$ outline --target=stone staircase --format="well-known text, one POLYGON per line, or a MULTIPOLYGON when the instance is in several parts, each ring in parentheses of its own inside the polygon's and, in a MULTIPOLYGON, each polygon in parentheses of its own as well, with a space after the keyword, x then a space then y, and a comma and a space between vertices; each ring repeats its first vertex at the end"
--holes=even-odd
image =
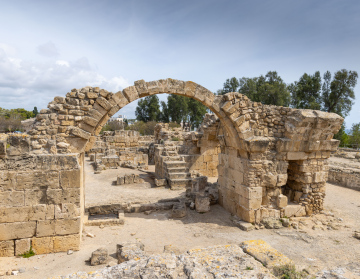
POLYGON ((165 178, 168 180, 168 184, 172 190, 185 189, 186 187, 191 185, 192 180, 188 171, 186 167, 186 163, 183 159, 183 157, 178 154, 176 146, 165 146, 162 154, 164 162, 165 174, 165 178))

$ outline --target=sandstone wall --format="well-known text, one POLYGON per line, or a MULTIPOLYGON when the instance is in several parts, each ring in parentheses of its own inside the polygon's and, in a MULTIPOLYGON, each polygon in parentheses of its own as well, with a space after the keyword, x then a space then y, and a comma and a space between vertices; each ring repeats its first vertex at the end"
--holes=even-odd
POLYGON ((39 254, 79 249, 81 226, 81 219, 84 201, 82 186, 83 180, 82 155, 78 154, 55 155, 41 154, 30 154, 30 137, 26 135, 2 135, 0 145, 5 146, 0 152, 0 256, 12 256, 22 254, 30 250, 30 244, 34 251, 39 254))

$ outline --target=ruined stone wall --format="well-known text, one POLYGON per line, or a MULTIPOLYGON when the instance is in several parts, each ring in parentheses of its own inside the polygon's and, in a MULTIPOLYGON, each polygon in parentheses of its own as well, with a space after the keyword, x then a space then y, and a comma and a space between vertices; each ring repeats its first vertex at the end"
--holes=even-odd
POLYGON ((81 154, 52 155, 44 154, 32 154, 30 138, 28 135, 13 135, 0 135, 0 256, 11 256, 18 255, 28 252, 31 246, 37 254, 65 251, 70 249, 78 250, 80 242, 81 222, 84 201, 81 187, 83 182, 83 170, 81 166, 83 158, 81 154))
MULTIPOLYGON (((217 133, 220 144, 220 149, 218 173, 219 177, 219 200, 224 207, 247 222, 257 222, 268 216, 297 216, 319 211, 322 207, 323 194, 327 171, 325 161, 338 146, 338 141, 331 139, 341 126, 343 119, 336 114, 310 110, 300 110, 282 107, 270 106, 251 101, 244 95, 234 92, 216 97, 211 91, 191 81, 180 81, 172 78, 147 82, 142 80, 114 94, 97 87, 87 87, 72 90, 63 97, 56 97, 49 104, 47 109, 42 109, 36 118, 33 129, 21 139, 11 136, 5 138, 0 141, 0 156, 2 216, 17 216, 3 212, 20 208, 25 210, 45 204, 44 212, 51 211, 54 205, 54 215, 39 215, 11 220, 4 219, 0 223, 1 246, 7 248, 0 251, 11 251, 18 239, 28 239, 38 251, 59 251, 58 248, 66 250, 71 243, 79 244, 81 225, 83 190, 83 153, 91 149, 99 133, 110 117, 129 103, 146 96, 162 93, 178 94, 198 100, 216 114, 222 124, 217 133), (26 176, 32 181, 28 185, 20 179, 23 172, 27 172, 26 176), (50 180, 44 185, 33 181, 40 175, 46 181, 50 180), (80 209, 80 213, 71 209, 71 204, 75 204, 75 208, 80 209), (20 233, 25 225, 27 233, 20 233), (33 197, 35 202, 25 203, 33 197), (74 178, 69 177, 74 172, 74 178), (66 183, 65 176, 70 182, 66 183)), ((23 213, 19 216, 30 216, 23 213)))

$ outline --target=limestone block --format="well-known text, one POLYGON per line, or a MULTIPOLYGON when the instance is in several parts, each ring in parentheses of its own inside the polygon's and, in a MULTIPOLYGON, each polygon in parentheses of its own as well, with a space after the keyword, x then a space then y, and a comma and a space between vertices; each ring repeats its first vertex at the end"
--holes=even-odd
POLYGON ((17 156, 22 155, 29 152, 30 150, 30 137, 27 135, 21 136, 23 135, 10 135, 7 139, 7 147, 6 152, 8 156, 17 156))
POLYGON ((117 176, 117 185, 121 185, 125 184, 125 177, 123 176, 117 176))
POLYGON ((262 195, 263 187, 248 187, 244 186, 240 188, 242 189, 241 190, 240 195, 247 199, 261 199, 262 197, 262 195))
MULTIPOLYGON (((103 113, 103 114, 98 111, 95 109, 90 109, 87 113, 89 117, 90 117, 96 120, 97 121, 98 121, 102 118, 105 113, 103 113)), ((91 125, 90 123, 86 122, 87 124, 91 125)), ((85 116, 84 119, 85 121, 85 116)), ((97 123, 96 124, 97 126, 97 123)))
POLYGON ((10 257, 14 256, 14 251, 15 253, 14 246, 14 240, 9 240, 7 241, 0 241, 0 257, 10 257))
POLYGON ((287 206, 288 202, 288 200, 287 196, 280 194, 277 198, 277 205, 279 208, 283 208, 287 206))
POLYGON ((90 261, 90 264, 93 266, 97 265, 104 264, 107 262, 108 257, 108 253, 107 249, 103 248, 99 248, 93 252, 92 253, 90 261))
POLYGON ((25 205, 25 195, 23 191, 8 191, 4 192, 0 192, 0 206, 6 206, 21 207, 25 205))
POLYGON ((71 131, 72 134, 82 138, 85 139, 89 139, 91 135, 92 134, 88 132, 76 127, 74 127, 71 131))
POLYGON ((84 116, 83 119, 84 123, 85 123, 93 127, 95 127, 97 125, 98 121, 98 119, 93 118, 89 116, 84 116))
POLYGON ((42 221, 38 221, 37 223, 36 230, 36 237, 52 236, 55 235, 55 220, 46 220, 42 221))
POLYGON ((306 160, 308 157, 308 155, 304 152, 288 152, 287 155, 287 160, 306 160))
POLYGON ((174 204, 173 208, 172 209, 172 218, 182 218, 186 216, 187 210, 186 212, 186 207, 185 203, 177 203, 179 204, 174 204))
POLYGON ((327 172, 315 172, 313 175, 313 182, 317 183, 322 182, 326 182, 327 178, 327 172))
POLYGON ((46 207, 45 218, 46 220, 50 220, 55 218, 54 212, 55 208, 54 210, 54 204, 47 204, 46 207))
POLYGON ((31 240, 30 238, 25 238, 27 239, 23 239, 15 240, 15 254, 16 256, 21 255, 26 253, 30 250, 30 246, 31 240))
POLYGON ((75 204, 71 203, 63 203, 60 205, 55 205, 55 219, 70 219, 75 218, 80 216, 80 211, 78 207, 75 204))
POLYGON ((109 111, 112 107, 112 105, 103 97, 98 97, 96 100, 96 102, 102 106, 106 111, 109 111))
POLYGON ((1 207, 0 210, 0 223, 6 223, 21 222, 28 221, 28 217, 30 209, 30 207, 1 207))
POLYGON ((93 133, 94 129, 94 127, 85 123, 80 122, 78 126, 79 126, 79 128, 89 133, 93 133))
POLYGON ((195 207, 196 211, 200 213, 204 213, 210 211, 210 198, 208 195, 204 194, 197 193, 195 200, 195 207))
POLYGON ((80 169, 76 169, 72 170, 66 170, 60 171, 60 185, 62 189, 71 188, 80 188, 80 177, 81 173, 80 169))
POLYGON ((46 192, 46 203, 51 204, 58 204, 62 202, 63 194, 63 190, 59 189, 48 189, 46 192))
POLYGON ((139 98, 139 96, 135 86, 130 86, 126 88, 123 91, 123 95, 126 97, 129 102, 131 102, 139 98))
POLYGON ((262 199, 260 198, 255 198, 249 199, 240 196, 239 203, 240 205, 246 209, 251 210, 255 210, 260 209, 262 201, 262 199))
POLYGON ((300 203, 300 198, 302 197, 303 193, 302 191, 295 191, 294 194, 293 200, 298 203, 299 201, 300 203))
POLYGON ((78 233, 76 234, 74 234, 62 236, 54 236, 53 239, 53 250, 55 253, 60 252, 64 252, 70 250, 78 251, 80 248, 80 239, 81 241, 80 234, 78 233))
POLYGON ((37 254, 45 254, 54 252, 53 237, 35 237, 31 239, 31 244, 33 251, 37 254))
POLYGON ((120 108, 122 108, 130 102, 126 99, 126 98, 120 90, 119 92, 118 92, 112 96, 112 98, 116 103, 119 107, 120 108))
POLYGON ((96 102, 95 104, 94 102, 93 108, 96 110, 103 116, 107 114, 107 110, 105 109, 96 102))
POLYGON ((301 217, 306 215, 305 207, 300 205, 287 205, 284 209, 284 215, 287 217, 301 217))
POLYGON ((0 226, 0 240, 4 240, 17 239, 33 237, 35 234, 36 226, 36 222, 34 221, 30 221, 28 222, 23 222, 5 223, 1 223, 0 226))
POLYGON ((263 179, 262 184, 267 187, 276 187, 278 179, 278 176, 276 174, 268 173, 263 175, 263 179))
POLYGON ((80 232, 80 218, 75 218, 77 219, 60 219, 56 220, 55 225, 55 235, 63 235, 76 234, 80 232))
POLYGON ((262 240, 249 240, 241 243, 240 245, 244 250, 244 252, 250 255, 262 263, 265 267, 271 268, 277 266, 281 266, 294 263, 291 260, 281 253, 275 249, 270 246, 269 244, 262 240))
POLYGON ((281 186, 286 185, 288 179, 288 175, 286 174, 278 174, 277 178, 277 182, 276 186, 281 186))
POLYGON ((47 205, 43 204, 39 205, 36 205, 29 208, 28 220, 30 221, 35 220, 45 220, 46 215, 47 205))

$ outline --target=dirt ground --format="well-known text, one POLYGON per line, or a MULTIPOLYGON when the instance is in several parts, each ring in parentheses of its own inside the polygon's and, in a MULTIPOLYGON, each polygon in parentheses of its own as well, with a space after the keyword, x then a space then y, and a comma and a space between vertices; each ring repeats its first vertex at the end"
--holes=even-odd
MULTIPOLYGON (((177 247, 183 252, 189 249, 222 244, 238 244, 243 241, 253 239, 262 239, 294 261, 299 268, 305 268, 313 274, 320 270, 330 270, 341 267, 346 273, 342 275, 346 278, 360 278, 360 240, 353 238, 354 229, 360 231, 360 192, 327 183, 325 203, 325 214, 317 215, 310 218, 293 219, 299 224, 297 229, 291 228, 285 228, 271 230, 265 229, 254 230, 247 232, 241 230, 232 223, 230 214, 218 205, 212 206, 210 212, 203 214, 199 214, 188 209, 188 215, 182 219, 177 220, 169 218, 171 212, 153 212, 148 215, 141 213, 125 214, 125 224, 121 226, 112 226, 102 228, 89 226, 85 227, 85 231, 93 234, 93 238, 84 235, 80 251, 75 251, 69 256, 66 252, 62 253, 43 255, 37 255, 28 259, 14 257, 10 258, 0 258, 0 270, 22 269, 23 273, 18 273, 17 278, 46 278, 69 274, 79 271, 89 272, 107 266, 90 266, 87 261, 93 251, 101 247, 106 247, 115 261, 116 244, 126 241, 138 239, 145 244, 145 252, 150 253, 161 253, 165 245, 171 244, 177 247)), ((86 173, 86 206, 123 200, 144 200, 155 201, 160 198, 178 197, 183 191, 172 191, 168 189, 151 188, 150 180, 142 185, 124 186, 111 186, 111 182, 116 179, 116 174, 133 172, 145 174, 136 170, 122 169, 105 171, 100 174, 94 175, 87 162, 86 173)))

